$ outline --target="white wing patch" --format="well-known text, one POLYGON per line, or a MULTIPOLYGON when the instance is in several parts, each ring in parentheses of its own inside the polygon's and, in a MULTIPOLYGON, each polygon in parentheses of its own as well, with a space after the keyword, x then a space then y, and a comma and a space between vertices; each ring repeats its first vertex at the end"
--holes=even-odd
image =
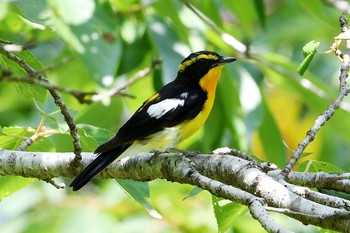
POLYGON ((184 100, 182 99, 166 99, 158 103, 151 105, 147 110, 147 112, 151 118, 152 117, 158 119, 160 118, 170 111, 174 110, 175 109, 179 106, 183 106, 184 104, 184 100))

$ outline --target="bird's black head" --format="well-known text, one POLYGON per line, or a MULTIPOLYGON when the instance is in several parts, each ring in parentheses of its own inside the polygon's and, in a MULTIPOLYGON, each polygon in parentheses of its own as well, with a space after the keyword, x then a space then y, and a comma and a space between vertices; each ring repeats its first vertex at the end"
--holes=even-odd
POLYGON ((199 51, 189 55, 188 57, 183 60, 179 66, 177 79, 182 80, 188 82, 199 83, 199 80, 207 74, 209 70, 217 66, 224 65, 225 63, 229 63, 235 61, 236 59, 232 57, 224 57, 214 52, 208 51, 199 51))

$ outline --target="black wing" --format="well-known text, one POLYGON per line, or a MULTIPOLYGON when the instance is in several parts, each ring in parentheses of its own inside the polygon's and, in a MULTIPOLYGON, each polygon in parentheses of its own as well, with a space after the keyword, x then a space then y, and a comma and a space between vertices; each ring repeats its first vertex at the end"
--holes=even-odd
POLYGON ((126 144, 131 144, 136 140, 141 140, 155 133, 160 131, 166 127, 171 127, 179 124, 187 120, 195 118, 202 109, 207 98, 207 94, 199 88, 195 88, 186 84, 181 82, 174 81, 164 86, 158 93, 157 93, 144 102, 143 104, 134 114, 119 130, 115 137, 110 140, 96 149, 95 153, 99 153, 110 150, 116 147, 126 144), (174 99, 183 100, 183 104, 172 109, 159 117, 152 117, 147 111, 150 106, 161 102, 168 99, 174 99))

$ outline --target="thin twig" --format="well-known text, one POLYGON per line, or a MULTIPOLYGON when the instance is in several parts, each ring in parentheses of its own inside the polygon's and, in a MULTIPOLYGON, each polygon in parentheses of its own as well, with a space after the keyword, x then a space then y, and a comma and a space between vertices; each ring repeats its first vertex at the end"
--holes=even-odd
POLYGON ((46 72, 54 69, 65 64, 74 59, 74 57, 72 56, 68 56, 70 57, 65 57, 63 58, 59 61, 53 64, 47 66, 41 69, 36 71, 38 73, 42 74, 46 72))
POLYGON ((267 232, 290 233, 290 231, 286 230, 278 225, 276 224, 274 220, 266 210, 266 207, 263 206, 261 202, 257 201, 254 201, 248 206, 251 214, 254 218, 258 220, 263 227, 267 232))
MULTIPOLYGON (((73 139, 74 152, 76 156, 76 157, 73 163, 74 167, 78 167, 80 166, 81 156, 81 151, 82 151, 80 142, 80 138, 78 134, 78 130, 74 122, 73 118, 70 114, 68 110, 66 105, 62 99, 61 95, 55 90, 49 90, 49 92, 53 98, 56 105, 60 108, 61 112, 64 117, 67 124, 70 130, 70 133, 73 139)), ((36 71, 25 61, 18 57, 14 54, 13 53, 6 50, 3 43, 0 43, 0 52, 4 53, 8 59, 12 60, 25 70, 31 77, 36 78, 44 82, 49 82, 44 76, 40 74, 36 71)))
POLYGON ((56 188, 59 189, 65 189, 65 187, 66 187, 64 183, 58 183, 53 180, 54 179, 47 178, 49 179, 45 179, 44 181, 50 184, 56 188))
POLYGON ((35 131, 35 133, 30 137, 26 138, 16 150, 20 151, 24 151, 40 137, 40 133, 42 130, 43 129, 46 118, 46 116, 43 116, 39 124, 39 125, 35 131))
MULTIPOLYGON (((137 81, 142 78, 143 78, 153 71, 157 65, 158 65, 162 62, 159 60, 154 60, 150 66, 143 69, 139 71, 127 81, 121 85, 117 85, 112 89, 106 92, 101 93, 93 92, 85 92, 58 86, 49 82, 38 79, 33 79, 31 75, 30 76, 18 77, 13 76, 10 72, 3 72, 0 76, 0 81, 5 82, 20 82, 32 84, 36 85, 41 86, 48 90, 54 90, 72 95, 74 97, 82 104, 89 104, 93 102, 97 102, 100 101, 107 96, 111 97, 112 96, 117 96, 134 97, 122 91, 137 81)), ((37 71, 37 75, 52 69, 58 66, 56 64, 37 71)), ((65 62, 66 62, 72 58, 67 58, 65 62)))
POLYGON ((249 55, 248 54, 248 47, 244 44, 231 35, 227 33, 224 32, 220 29, 214 24, 209 20, 202 15, 196 8, 192 6, 188 0, 182 0, 185 6, 190 10, 198 17, 216 33, 222 38, 222 40, 232 47, 237 51, 243 54, 249 55))
POLYGON ((29 137, 27 138, 22 142, 20 146, 15 149, 18 151, 25 151, 32 143, 33 145, 34 139, 33 141, 32 137, 29 137))
MULTIPOLYGON (((300 142, 297 149, 292 156, 290 160, 284 169, 281 173, 282 178, 286 178, 290 172, 293 166, 295 165, 307 146, 313 141, 317 133, 326 122, 334 115, 335 111, 339 108, 341 103, 345 96, 349 95, 350 89, 346 85, 347 81, 346 80, 350 66, 350 47, 347 47, 346 53, 343 56, 343 61, 340 70, 340 74, 339 78, 340 82, 339 89, 339 93, 337 99, 330 105, 328 107, 320 116, 318 116, 314 124, 311 128, 307 133, 306 137, 300 142)), ((340 16, 340 21, 342 30, 350 30, 344 26, 344 16, 340 16)), ((346 46, 350 46, 348 42, 346 46)))
POLYGON ((121 84, 116 84, 114 88, 108 91, 106 92, 108 93, 95 94, 92 96, 91 97, 91 101, 94 102, 100 101, 108 96, 109 97, 123 94, 122 91, 126 89, 128 87, 133 84, 137 81, 143 78, 152 72, 161 62, 160 60, 154 60, 149 67, 147 67, 139 71, 129 79, 125 82, 121 84))
POLYGON ((32 84, 37 85, 43 87, 48 90, 59 91, 65 93, 67 93, 73 96, 81 103, 91 103, 92 101, 88 99, 87 100, 87 96, 92 96, 98 94, 95 92, 84 92, 71 89, 59 86, 56 85, 48 82, 43 81, 39 79, 32 79, 34 78, 28 76, 22 77, 15 77, 8 73, 3 73, 0 77, 0 81, 5 82, 19 82, 32 84))
POLYGON ((342 209, 349 210, 350 208, 350 201, 340 198, 341 197, 332 196, 315 191, 309 188, 298 186, 290 183, 283 180, 279 180, 280 183, 289 190, 297 195, 301 197, 320 204, 326 206, 338 209, 342 209))

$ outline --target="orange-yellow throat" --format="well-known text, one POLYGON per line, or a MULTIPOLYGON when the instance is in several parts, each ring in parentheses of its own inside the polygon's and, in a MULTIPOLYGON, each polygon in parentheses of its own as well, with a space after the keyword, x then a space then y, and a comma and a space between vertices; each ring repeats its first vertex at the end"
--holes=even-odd
POLYGON ((191 121, 182 123, 179 127, 180 129, 180 141, 181 141, 189 137, 199 130, 199 129, 204 123, 208 117, 212 108, 214 102, 217 83, 220 76, 223 65, 219 65, 219 66, 213 68, 209 70, 209 72, 203 77, 201 79, 199 83, 203 90, 207 92, 207 101, 206 101, 202 111, 192 120, 191 121))

